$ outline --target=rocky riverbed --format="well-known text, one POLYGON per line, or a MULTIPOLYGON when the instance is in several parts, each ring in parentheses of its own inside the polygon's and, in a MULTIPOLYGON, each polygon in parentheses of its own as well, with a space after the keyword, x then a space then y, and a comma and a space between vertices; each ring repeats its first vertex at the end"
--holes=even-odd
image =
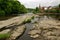
POLYGON ((4 33, 10 33, 10 36, 9 39, 6 40, 15 40, 16 38, 17 40, 60 40, 60 32, 59 31, 60 31, 60 21, 57 20, 52 18, 48 16, 48 17, 46 16, 31 15, 29 14, 29 15, 23 15, 23 16, 19 16, 15 18, 9 19, 9 20, 2 21, 0 22, 0 34, 4 34, 4 33), (28 19, 31 19, 32 16, 35 16, 33 17, 33 20, 31 20, 31 23, 23 24, 23 25, 20 24, 24 21, 28 19), (25 30, 25 29, 27 29, 25 30), (22 35, 23 34, 23 35, 22 35), (21 35, 22 35, 22 36, 21 35), (17 38, 18 38, 18 39, 17 38))
MULTIPOLYGON (((14 40, 23 34, 26 28, 24 24, 22 24, 24 20, 25 21, 27 19, 32 19, 30 18, 34 15, 30 15, 26 14, 22 16, 18 16, 7 20, 1 21, 0 22, 0 34, 2 34, 9 33, 10 35, 10 37, 6 40, 14 40)), ((5 40, 5 38, 3 39, 5 40)))
POLYGON ((31 37, 35 40, 60 40, 60 21, 54 19, 50 17, 48 18, 47 16, 43 16, 45 17, 40 18, 38 22, 36 23, 34 23, 33 29, 30 30, 28 34, 31 36, 29 37, 31 37))

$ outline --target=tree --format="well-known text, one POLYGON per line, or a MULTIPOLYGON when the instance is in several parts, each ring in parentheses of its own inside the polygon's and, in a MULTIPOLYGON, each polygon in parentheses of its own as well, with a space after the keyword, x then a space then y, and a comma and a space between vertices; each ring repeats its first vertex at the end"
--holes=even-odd
POLYGON ((0 14, 1 18, 3 16, 5 16, 5 11, 1 10, 0 9, 0 14))
POLYGON ((59 7, 60 9, 60 5, 59 3, 59 7))
POLYGON ((23 5, 17 0, 0 0, 0 16, 2 13, 2 15, 6 16, 15 14, 26 13, 27 11, 27 10, 24 5, 23 5), (1 12, 3 9, 4 12, 3 13, 1 12), (5 14, 6 15, 4 15, 4 14, 5 14))
POLYGON ((37 6, 35 11, 39 11, 39 8, 37 6))
POLYGON ((36 9, 32 12, 35 13, 39 13, 40 12, 38 7, 36 7, 36 9))

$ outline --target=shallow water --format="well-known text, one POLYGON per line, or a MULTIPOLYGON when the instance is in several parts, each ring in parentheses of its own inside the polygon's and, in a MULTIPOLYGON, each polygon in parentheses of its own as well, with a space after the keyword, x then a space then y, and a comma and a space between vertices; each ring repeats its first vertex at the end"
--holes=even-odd
POLYGON ((33 38, 31 38, 28 34, 28 33, 30 30, 31 28, 32 30, 33 24, 32 23, 28 23, 24 25, 26 26, 26 29, 25 33, 17 40, 33 40, 33 38))
POLYGON ((34 25, 32 24, 36 21, 43 20, 51 19, 51 17, 48 18, 47 16, 44 16, 40 18, 35 18, 34 21, 33 19, 31 23, 27 23, 25 24, 26 28, 26 29, 25 33, 17 40, 35 40, 29 36, 28 33, 30 30, 31 29, 32 29, 34 25))

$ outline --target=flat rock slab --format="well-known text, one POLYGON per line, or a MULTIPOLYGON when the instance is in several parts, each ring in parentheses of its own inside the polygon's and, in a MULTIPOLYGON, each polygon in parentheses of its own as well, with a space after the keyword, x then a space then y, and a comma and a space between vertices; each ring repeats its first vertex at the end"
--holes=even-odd
POLYGON ((10 40, 14 40, 19 36, 25 31, 25 26, 23 25, 21 26, 20 26, 13 30, 9 39, 10 40))
POLYGON ((57 21, 53 19, 47 19, 41 18, 44 20, 39 20, 39 22, 34 24, 33 29, 31 29, 29 33, 30 37, 34 38, 34 40, 60 40, 60 21, 57 21))
POLYGON ((0 34, 4 34, 10 32, 11 30, 12 29, 7 29, 2 31, 1 30, 0 34))
POLYGON ((30 15, 26 14, 22 16, 18 16, 7 20, 1 21, 0 22, 0 29, 4 27, 10 27, 12 25, 17 25, 21 24, 24 20, 32 17, 34 15, 30 15))

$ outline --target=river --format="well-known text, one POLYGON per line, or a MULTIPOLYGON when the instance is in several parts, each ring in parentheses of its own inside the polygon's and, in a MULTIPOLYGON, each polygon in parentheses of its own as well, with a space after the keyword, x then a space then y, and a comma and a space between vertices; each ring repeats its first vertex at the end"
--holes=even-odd
POLYGON ((24 25, 26 26, 26 29, 25 33, 17 40, 33 40, 33 38, 31 38, 28 34, 28 33, 30 30, 31 28, 32 30, 33 24, 32 23, 28 23, 24 25))
POLYGON ((45 20, 48 20, 46 21, 51 20, 52 20, 52 18, 47 16, 43 16, 40 18, 35 18, 31 23, 27 23, 25 24, 26 28, 26 29, 25 33, 17 40, 35 40, 29 36, 28 33, 30 30, 31 29, 33 29, 31 28, 35 25, 33 25, 33 21, 45 20))
MULTIPOLYGON (((28 34, 28 33, 30 30, 31 29, 32 29, 34 25, 33 24, 36 20, 37 22, 39 18, 33 18, 35 19, 31 20, 31 23, 27 23, 25 24, 26 28, 26 29, 25 33, 17 40, 33 40, 33 38, 31 38, 28 34)), ((29 14, 28 13, 28 15, 29 15, 29 14)), ((31 14, 30 13, 30 15, 31 15, 31 14)))

